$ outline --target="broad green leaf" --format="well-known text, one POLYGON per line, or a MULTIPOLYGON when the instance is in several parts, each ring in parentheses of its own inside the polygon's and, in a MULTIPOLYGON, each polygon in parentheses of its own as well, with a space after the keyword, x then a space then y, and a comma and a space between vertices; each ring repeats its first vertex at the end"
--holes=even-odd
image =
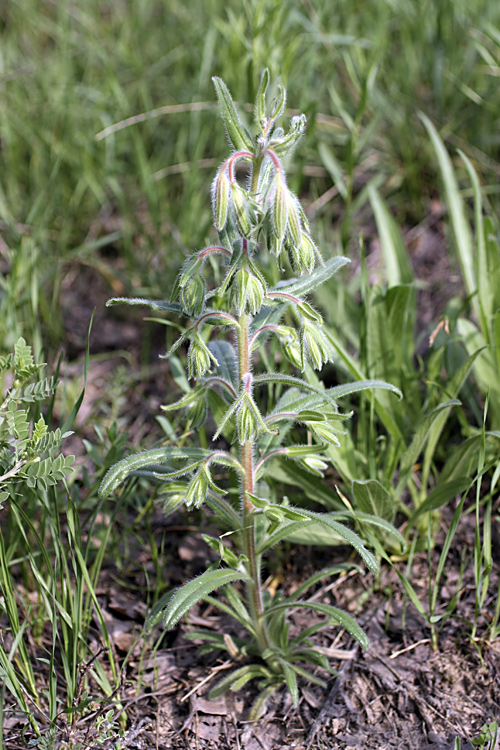
POLYGON ((474 200, 475 232, 476 253, 475 264, 475 273, 477 282, 478 302, 481 314, 480 323, 485 338, 489 340, 489 320, 494 311, 494 299, 495 293, 488 269, 488 259, 486 249, 481 189, 477 173, 468 157, 459 149, 458 152, 466 167, 473 186, 474 200))
POLYGON ((372 572, 378 572, 378 567, 376 559, 371 552, 366 549, 358 535, 350 529, 332 518, 332 514, 324 514, 318 513, 304 509, 302 512, 313 520, 328 527, 336 534, 341 537, 356 550, 371 571, 372 572))
POLYGON ((288 283, 281 283, 268 291, 270 292, 278 292, 300 296, 308 294, 323 283, 330 278, 351 260, 342 256, 337 256, 326 261, 323 265, 319 266, 310 274, 298 280, 295 280, 288 283))
POLYGON ((368 187, 368 194, 376 222, 385 263, 387 278, 389 287, 404 284, 411 284, 414 280, 413 273, 409 262, 406 248, 398 226, 380 195, 372 183, 368 187))
POLYGON ((239 118, 236 108, 229 91, 223 80, 217 77, 213 77, 212 80, 215 87, 220 109, 220 113, 229 139, 236 150, 245 150, 253 153, 254 149, 254 145, 250 136, 243 126, 239 118))
MULTIPOLYGON (((270 549, 284 539, 295 541, 293 536, 295 531, 300 532, 306 525, 310 527, 314 526, 318 528, 325 529, 321 525, 301 520, 300 521, 288 522, 283 523, 274 531, 260 541, 257 548, 257 553, 260 555, 270 549)), ((343 543, 339 538, 338 544, 343 543)))
POLYGON ((418 507, 410 518, 408 523, 408 527, 413 526, 421 515, 438 509, 450 500, 461 494, 471 486, 471 477, 462 477, 445 483, 441 482, 428 494, 424 502, 418 507))
POLYGON ((309 609, 326 615, 343 627, 351 635, 357 640, 364 649, 369 649, 369 642, 367 637, 364 632, 355 620, 345 612, 333 606, 317 602, 309 602, 288 602, 276 605, 271 607, 264 612, 266 616, 280 609, 298 608, 305 609, 309 609))
POLYGON ((434 408, 431 413, 423 417, 418 425, 414 436, 411 443, 404 452, 401 458, 400 471, 400 477, 395 491, 396 497, 400 495, 411 473, 413 467, 423 449, 433 424, 440 416, 442 412, 446 412, 455 406, 459 406, 461 402, 456 399, 452 399, 434 408))
POLYGON ((237 390, 239 389, 238 380, 238 364, 235 349, 228 341, 213 341, 208 344, 209 349, 215 357, 218 363, 215 369, 215 374, 227 381, 237 390))
POLYGON ((224 694, 229 690, 236 691, 240 689, 249 681, 256 678, 268 678, 272 676, 271 671, 261 664, 249 664, 238 669, 232 672, 215 685, 209 693, 210 700, 214 700, 224 694))
MULTIPOLYGON (((422 475, 424 480, 424 489, 427 484, 427 478, 429 474, 435 450, 440 438, 445 424, 449 415, 449 410, 445 410, 439 414, 430 427, 427 443, 424 454, 423 469, 422 475)), ((455 398, 459 393, 470 371, 483 349, 479 349, 468 357, 453 375, 446 384, 446 394, 447 398, 455 398)))
MULTIPOLYGON (((459 189, 451 160, 442 140, 433 124, 424 114, 420 113, 420 118, 425 125, 434 147, 442 175, 449 212, 463 276, 464 283, 468 296, 473 296, 477 289, 475 274, 474 247, 470 228, 466 218, 466 209, 459 189)), ((473 301, 473 307, 478 319, 479 315, 477 297, 473 301)))
POLYGON ((172 460, 183 459, 202 459, 208 457, 213 451, 196 448, 183 448, 165 447, 150 450, 130 456, 117 463, 108 471, 103 480, 99 489, 99 494, 103 497, 108 495, 120 484, 128 477, 131 472, 147 467, 164 464, 172 460))
POLYGON ((357 570, 360 574, 363 570, 357 565, 353 563, 341 563, 322 570, 314 574, 298 587, 290 597, 287 597, 286 602, 296 601, 303 593, 317 583, 338 574, 353 570, 357 570))
POLYGON ((357 480, 353 481, 351 486, 353 495, 358 508, 363 512, 390 521, 394 519, 394 503, 390 493, 378 480, 374 479, 361 481, 357 480))
MULTIPOLYGON (((470 477, 477 468, 477 457, 482 437, 479 433, 465 440, 457 446, 448 459, 440 474, 439 483, 448 483, 460 479, 465 476, 470 477)), ((496 454, 498 451, 498 441, 500 441, 500 431, 487 431, 485 434, 486 444, 492 443, 492 449, 496 454)))
POLYGON ((335 533, 329 528, 323 524, 315 522, 305 524, 303 523, 295 529, 290 529, 289 533, 281 536, 289 542, 306 546, 326 547, 331 546, 340 546, 345 544, 345 540, 339 535, 335 533))
POLYGON ((163 622, 165 629, 171 629, 183 616, 187 612, 198 602, 218 588, 234 581, 247 579, 247 577, 243 572, 226 569, 208 570, 207 571, 186 584, 176 592, 169 602, 164 614, 163 622))

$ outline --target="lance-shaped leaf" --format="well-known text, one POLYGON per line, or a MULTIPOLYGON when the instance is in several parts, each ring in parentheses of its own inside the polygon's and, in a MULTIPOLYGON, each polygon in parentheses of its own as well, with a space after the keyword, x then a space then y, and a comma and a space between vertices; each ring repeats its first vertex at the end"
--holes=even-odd
POLYGON ((255 103, 254 116, 255 120, 260 127, 264 129, 266 125, 266 94, 270 79, 269 69, 265 69, 262 74, 257 94, 255 103))
POLYGON ((325 514, 317 513, 303 509, 303 514, 323 525, 328 527, 342 538, 355 549, 366 564, 369 569, 374 573, 378 571, 378 565, 375 556, 370 552, 366 548, 363 544, 361 539, 357 534, 347 527, 335 520, 332 514, 325 514))
POLYGON ((264 374, 254 376, 253 381, 254 385, 273 383, 280 383, 284 385, 288 385, 298 387, 316 394, 320 397, 323 402, 328 402, 336 408, 336 402, 331 397, 327 391, 323 391, 294 376, 282 375, 278 373, 266 373, 264 374))
POLYGON ((361 644, 364 649, 369 649, 369 641, 363 630, 353 618, 345 612, 330 605, 317 602, 284 602, 284 603, 273 606, 266 610, 265 614, 266 616, 281 609, 296 608, 310 609, 326 615, 340 625, 361 644))
POLYGON ((311 292, 330 278, 343 267, 351 261, 347 258, 339 256, 327 260, 323 265, 317 267, 310 275, 288 283, 280 283, 268 291, 272 292, 282 292, 298 296, 304 295, 311 292))
POLYGON ((236 108, 229 91, 223 80, 217 77, 213 77, 212 80, 214 84, 222 118, 226 132, 231 143, 236 150, 245 150, 253 152, 254 146, 252 139, 240 121, 236 108))
POLYGON ((180 304, 172 302, 152 300, 141 298, 127 298, 120 297, 109 299, 106 303, 106 307, 113 306, 119 304, 127 304, 133 306, 146 306, 156 310, 163 310, 176 313, 182 316, 182 309, 180 304))
POLYGON ((208 457, 213 451, 199 448, 185 448, 164 447, 143 452, 128 457, 119 462, 109 469, 103 480, 99 489, 100 496, 107 496, 133 472, 148 467, 156 466, 159 464, 165 464, 173 460, 192 459, 202 459, 208 457))
POLYGON ((248 580, 248 576, 242 572, 233 570, 224 569, 208 570, 198 577, 186 584, 174 594, 170 600, 164 613, 163 622, 165 629, 172 629, 182 617, 198 602, 218 588, 232 582, 239 580, 248 580))

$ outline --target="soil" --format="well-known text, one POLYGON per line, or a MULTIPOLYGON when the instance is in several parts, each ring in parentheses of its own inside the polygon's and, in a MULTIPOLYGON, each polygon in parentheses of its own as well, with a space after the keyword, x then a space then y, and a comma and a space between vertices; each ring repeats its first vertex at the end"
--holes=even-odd
MULTIPOLYGON (((321 675, 327 682, 327 689, 304 685, 298 707, 294 707, 284 690, 278 691, 267 704, 263 717, 256 723, 248 722, 248 711, 257 694, 252 684, 242 692, 211 701, 208 696, 210 689, 234 664, 229 660, 199 654, 200 641, 185 639, 186 632, 208 629, 231 634, 231 623, 210 605, 200 605, 174 632, 164 633, 160 627, 144 637, 145 602, 138 591, 146 589, 142 548, 133 550, 130 558, 139 560, 135 571, 130 565, 126 576, 111 568, 104 571, 97 594, 114 647, 114 659, 122 668, 122 683, 118 694, 100 707, 96 702, 80 713, 72 731, 66 715, 60 714, 57 748, 67 749, 70 736, 85 748, 156 750, 229 750, 340 749, 388 750, 403 748, 418 750, 452 750, 458 747, 471 750, 484 724, 500 719, 500 639, 490 641, 488 628, 497 598, 489 597, 478 616, 474 637, 475 588, 473 570, 473 521, 471 515, 463 517, 439 591, 437 612, 442 614, 451 598, 459 591, 456 609, 437 634, 437 647, 432 649, 430 625, 404 597, 394 569, 384 565, 376 581, 371 575, 348 574, 315 591, 315 599, 347 610, 355 616, 369 637, 370 649, 364 653, 349 636, 332 628, 317 637, 316 646, 329 656, 338 676, 321 675), (106 713, 111 704, 114 718, 126 717, 125 734, 119 746, 116 738, 99 744, 95 718, 106 713), (462 581, 457 580, 462 553, 466 562, 462 581)), ((174 517, 169 527, 156 511, 153 526, 159 542, 167 552, 169 584, 177 585, 198 572, 207 561, 200 532, 183 524, 183 516, 174 517)), ((287 585, 293 587, 315 570, 345 560, 346 549, 297 548, 286 573, 287 585)), ((25 719, 14 712, 7 698, 4 719, 5 750, 23 749, 30 738, 25 719)), ((426 601, 429 576, 427 556, 421 552, 415 559, 411 581, 421 601, 426 601)), ((93 623, 91 651, 112 680, 108 660, 102 647, 98 622, 93 623)), ((43 645, 50 647, 51 635, 47 630, 44 639, 30 642, 33 659, 42 657, 43 645)), ((447 524, 445 517, 430 564, 435 572, 447 524)), ((497 560, 493 567, 490 591, 498 592, 499 568, 497 560)), ((39 683, 48 684, 47 668, 38 660, 39 683)), ((81 668, 82 683, 95 666, 94 660, 81 668)), ((284 573, 275 570, 269 581, 270 588, 284 573)), ((90 678, 92 697, 100 695, 99 686, 90 678)), ((293 627, 304 627, 304 622, 295 621, 293 627)), ((403 573, 407 562, 397 564, 403 573)))

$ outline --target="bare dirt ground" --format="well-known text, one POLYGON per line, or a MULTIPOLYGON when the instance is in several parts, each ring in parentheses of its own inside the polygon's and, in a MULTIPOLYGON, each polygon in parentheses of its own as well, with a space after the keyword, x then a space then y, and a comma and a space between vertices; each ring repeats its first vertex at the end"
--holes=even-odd
MULTIPOLYGON (((199 644, 183 637, 190 630, 210 629, 231 633, 231 623, 210 605, 202 605, 176 630, 165 635, 159 627, 145 639, 142 633, 146 609, 143 599, 131 590, 145 586, 144 571, 132 572, 126 586, 120 587, 115 569, 106 570, 98 594, 115 649, 115 658, 122 668, 122 686, 112 700, 91 706, 79 716, 72 730, 67 715, 60 714, 57 748, 71 748, 67 741, 81 742, 81 748, 157 750, 183 749, 210 750, 359 749, 454 750, 456 738, 469 750, 484 724, 500 718, 500 640, 488 641, 488 627, 497 596, 488 597, 480 614, 475 638, 470 638, 475 608, 472 549, 473 527, 467 515, 461 524, 440 590, 438 612, 443 612, 451 597, 459 593, 456 611, 439 632, 437 651, 431 648, 429 625, 404 598, 394 570, 384 565, 377 581, 370 575, 349 574, 314 592, 317 600, 345 608, 356 616, 370 638, 370 651, 364 652, 345 634, 329 629, 317 639, 317 647, 329 655, 339 677, 320 675, 328 681, 327 690, 306 685, 296 709, 283 690, 273 695, 260 722, 247 722, 248 710, 256 694, 254 686, 214 701, 208 698, 209 689, 235 664, 221 658, 199 655, 199 644), (125 720, 123 739, 98 742, 95 717, 111 708, 115 718, 125 720), (461 583, 457 574, 463 548, 468 562, 461 583)), ((197 572, 203 552, 200 534, 179 525, 168 528, 158 513, 156 530, 170 543, 167 576, 174 586, 197 572)), ((298 585, 307 573, 345 558, 345 550, 333 548, 327 552, 308 548, 297 548, 287 571, 287 586, 298 585)), ((31 738, 25 720, 11 711, 7 700, 5 719, 6 750, 20 750, 31 738)), ((422 601, 426 598, 429 570, 424 553, 415 562, 412 581, 422 601)), ((102 650, 98 624, 94 622, 92 652, 109 673, 106 655, 102 650)), ((52 636, 46 630, 45 639, 29 642, 34 660, 41 657, 52 636)), ((491 591, 498 592, 499 566, 495 561, 491 591)), ((39 680, 48 684, 47 667, 39 660, 39 680)), ((431 566, 435 568, 443 539, 438 539, 431 566)), ((91 695, 98 696, 100 688, 91 680, 91 695)), ((82 678, 90 674, 91 663, 82 667, 82 678)))

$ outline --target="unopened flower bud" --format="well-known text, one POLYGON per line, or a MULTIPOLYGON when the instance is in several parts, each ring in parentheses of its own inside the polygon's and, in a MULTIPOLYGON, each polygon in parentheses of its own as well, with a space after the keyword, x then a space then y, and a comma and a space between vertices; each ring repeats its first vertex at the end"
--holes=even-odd
POLYGON ((207 372, 211 370, 213 364, 219 364, 206 345, 199 336, 194 336, 192 339, 187 358, 188 362, 188 374, 190 378, 200 378, 207 372))
POLYGON ((283 350, 286 356, 291 363, 296 367, 302 369, 302 362, 301 351, 299 346, 297 342, 286 344, 283 345, 283 350))
POLYGON ((323 364, 330 360, 330 348, 327 340, 322 332, 316 325, 311 325, 305 320, 301 336, 301 348, 302 368, 304 368, 306 360, 309 360, 315 369, 320 370, 323 364))
MULTIPOLYGON (((288 233, 291 245, 292 244, 300 247, 302 240, 302 235, 301 222, 297 198, 288 190, 288 233)), ((314 268, 314 261, 313 266, 314 268)))
POLYGON ((188 509, 194 507, 199 508, 205 500, 208 490, 209 483, 205 471, 202 469, 196 473, 187 486, 185 496, 185 504, 188 509))
POLYGON ((258 433, 258 422, 257 418, 249 404, 244 400, 237 414, 237 422, 238 442, 242 445, 247 441, 256 437, 258 433))
POLYGON ((252 314, 259 312, 262 306, 265 294, 265 291, 261 282, 257 277, 250 273, 248 281, 247 294, 247 306, 252 314))
POLYGON ((328 468, 328 464, 321 459, 313 456, 307 456, 297 460, 297 463, 301 464, 306 470, 312 473, 321 477, 323 476, 323 472, 328 468))
POLYGON ((341 446, 339 441, 335 430, 330 422, 325 421, 323 422, 315 422, 312 424, 308 423, 308 427, 319 439, 328 443, 337 446, 341 446))
POLYGON ((299 243, 290 243, 288 247, 290 261, 292 265, 301 275, 305 273, 311 273, 314 269, 316 258, 315 246, 310 237, 304 232, 303 232, 299 243))
POLYGON ((274 234, 279 241, 283 240, 287 231, 288 215, 288 190, 281 172, 277 172, 275 178, 275 186, 272 209, 272 224, 274 234))
POLYGON ((220 169, 212 185, 213 212, 215 228, 220 232, 224 229, 227 221, 229 201, 229 196, 230 182, 225 169, 220 169))
POLYGON ((204 305, 206 290, 206 283, 200 273, 191 277, 184 286, 180 289, 180 299, 181 305, 185 313, 191 317, 196 317, 200 315, 203 309, 204 305))
POLYGON ((235 223, 239 231, 243 237, 247 237, 251 231, 251 225, 247 210, 245 194, 238 184, 236 182, 231 185, 232 190, 231 194, 232 198, 231 207, 232 205, 232 212, 235 223))

